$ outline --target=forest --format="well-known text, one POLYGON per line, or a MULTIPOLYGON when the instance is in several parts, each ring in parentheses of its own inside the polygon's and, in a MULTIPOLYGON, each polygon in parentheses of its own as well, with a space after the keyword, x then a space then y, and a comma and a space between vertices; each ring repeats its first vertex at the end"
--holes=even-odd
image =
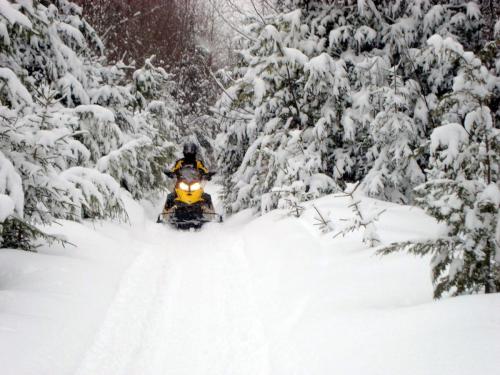
MULTIPOLYGON (((258 235, 270 252, 274 245, 273 226, 278 216, 290 221, 289 234, 299 220, 314 222, 314 236, 361 244, 379 262, 409 255, 423 258, 432 299, 500 293, 500 3, 492 0, 117 0, 0 0, 0 251, 28 252, 35 257, 49 251, 79 247, 71 225, 134 225, 135 204, 160 213, 167 193, 172 190, 165 172, 181 157, 184 143, 196 144, 198 155, 215 175, 211 185, 216 208, 227 222, 217 230, 236 237, 238 218, 249 215, 251 223, 267 220, 270 227, 258 235), (408 212, 407 225, 425 229, 417 235, 393 235, 399 227, 396 211, 408 212)), ((10 273, 7 262, 0 269, 0 287, 10 273)), ((487 365, 499 366, 498 359, 490 359, 487 365)), ((81 374, 99 374, 96 369, 81 374)))

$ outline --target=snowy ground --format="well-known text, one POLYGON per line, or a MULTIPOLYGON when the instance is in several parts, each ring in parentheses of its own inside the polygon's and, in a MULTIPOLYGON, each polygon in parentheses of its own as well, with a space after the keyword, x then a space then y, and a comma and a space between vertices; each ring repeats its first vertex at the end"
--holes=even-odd
MULTIPOLYGON (((180 232, 154 223, 154 212, 129 201, 130 224, 79 224, 66 222, 52 231, 66 234, 78 247, 43 249, 38 254, 6 250, 0 250, 0 374, 5 375, 44 375, 253 374, 287 375, 296 374, 404 374, 497 375, 500 362, 500 295, 474 296, 433 301, 427 260, 400 254, 380 258, 360 242, 360 234, 334 239, 332 234, 321 234, 314 225, 315 212, 310 206, 300 219, 287 217, 284 212, 276 211, 255 220, 246 211, 221 224, 213 224, 196 233, 180 232)), ((440 228, 419 210, 366 199, 363 206, 367 210, 387 209, 377 226, 383 242, 435 236, 440 228)), ((330 214, 338 231, 350 213, 345 198, 324 197, 314 203, 325 215, 330 214)))

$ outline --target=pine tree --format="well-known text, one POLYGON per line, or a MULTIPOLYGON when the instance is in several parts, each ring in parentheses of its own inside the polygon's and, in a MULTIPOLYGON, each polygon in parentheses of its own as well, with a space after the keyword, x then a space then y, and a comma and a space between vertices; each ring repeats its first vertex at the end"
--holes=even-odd
POLYGON ((403 84, 393 68, 391 86, 380 89, 383 109, 376 116, 371 125, 371 134, 374 145, 370 150, 375 159, 372 167, 363 180, 363 185, 368 194, 388 200, 406 202, 410 201, 413 187, 418 185, 424 181, 425 177, 414 157, 416 148, 420 145, 423 132, 419 130, 411 116, 411 98, 415 96, 412 89, 414 85, 411 80, 403 84))
POLYGON ((91 26, 81 17, 81 9, 67 0, 44 2, 36 0, 32 2, 1 3, 0 12, 0 61, 0 122, 1 176, 0 180, 1 220, 1 247, 7 246, 34 249, 36 238, 53 239, 36 228, 35 224, 49 224, 58 219, 80 220, 125 217, 120 195, 120 185, 138 199, 163 187, 164 181, 161 171, 165 163, 173 159, 174 146, 167 141, 176 137, 172 119, 175 104, 168 92, 170 86, 156 77, 167 75, 163 70, 151 67, 155 75, 151 81, 128 78, 126 70, 131 68, 121 63, 107 67, 102 43, 91 26))
POLYGON ((181 142, 193 142, 198 145, 200 156, 205 162, 212 161, 213 154, 214 140, 218 131, 218 123, 211 114, 211 107, 217 100, 220 90, 213 76, 211 52, 199 45, 193 40, 189 49, 182 54, 180 61, 171 68, 173 83, 172 95, 178 106, 175 122, 181 135, 181 142))
POLYGON ((473 53, 465 51, 459 43, 450 38, 444 39, 436 35, 429 40, 429 50, 449 66, 458 65, 453 82, 452 91, 443 97, 438 106, 442 125, 434 130, 431 137, 430 181, 416 189, 417 203, 439 221, 445 223, 448 229, 441 239, 416 243, 394 244, 382 252, 387 253, 402 249, 418 255, 432 254, 433 281, 435 285, 435 298, 446 294, 457 295, 482 292, 491 293, 500 291, 500 249, 497 231, 500 225, 500 130, 495 124, 497 115, 491 111, 489 105, 498 106, 494 94, 497 80, 473 53))
POLYGON ((107 85, 101 87, 93 92, 92 101, 111 108, 114 114, 114 120, 120 129, 122 140, 112 151, 101 156, 96 163, 99 171, 109 174, 120 182, 121 186, 130 192, 134 198, 143 198, 151 193, 163 190, 165 185, 165 180, 162 172, 166 165, 173 162, 176 146, 172 143, 180 139, 174 123, 176 112, 176 104, 171 96, 170 92, 172 85, 170 77, 164 70, 153 65, 153 58, 145 60, 145 66, 134 71, 132 83, 126 80, 126 74, 122 69, 129 68, 120 63, 104 70, 102 75, 106 78, 107 85))
MULTIPOLYGON (((274 3, 277 14, 249 19, 241 30, 239 63, 231 75, 234 80, 222 96, 217 107, 217 114, 223 123, 224 133, 219 136, 219 142, 230 147, 219 146, 218 159, 224 178, 223 202, 229 212, 248 207, 275 208, 283 194, 298 193, 300 201, 332 191, 334 185, 344 186, 349 182, 364 181, 363 188, 366 193, 388 200, 412 202, 412 189, 425 180, 429 161, 428 140, 433 129, 439 125, 441 117, 440 101, 453 90, 452 83, 457 71, 457 62, 441 59, 436 53, 428 53, 433 34, 457 42, 466 49, 475 50, 482 48, 481 30, 483 23, 479 6, 476 2, 456 1, 441 2, 345 1, 339 3, 311 0, 279 0, 274 3), (309 176, 320 174, 330 180, 323 179, 323 188, 310 195, 309 176), (290 168, 290 164, 300 159, 305 167, 300 171, 290 168), (266 173, 256 173, 262 167, 266 173), (396 137, 387 135, 394 130, 396 137)), ((491 45, 481 53, 487 56, 496 56, 496 47, 491 45)))
POLYGON ((321 114, 321 103, 304 103, 306 84, 309 95, 320 94, 319 90, 335 89, 340 97, 346 83, 342 81, 343 67, 339 63, 337 74, 331 74, 327 71, 331 62, 326 55, 310 62, 305 52, 310 52, 312 41, 308 39, 305 26, 301 22, 300 10, 281 15, 270 24, 254 23, 248 26, 255 37, 255 43, 251 42, 243 57, 248 65, 237 82, 226 94, 230 98, 223 98, 219 104, 221 112, 230 119, 243 117, 243 121, 230 121, 229 144, 236 142, 245 145, 245 153, 240 165, 234 169, 234 154, 243 155, 241 151, 231 147, 219 156, 220 163, 227 171, 236 170, 232 176, 225 175, 223 180, 227 181, 225 203, 227 211, 235 211, 248 207, 259 207, 263 212, 286 204, 292 196, 299 201, 330 192, 336 188, 334 180, 326 175, 329 165, 320 157, 328 131, 324 123, 332 123, 338 117, 325 108, 321 114), (316 86, 323 78, 329 79, 324 85, 316 86), (303 77, 307 72, 309 79, 308 84, 303 77))

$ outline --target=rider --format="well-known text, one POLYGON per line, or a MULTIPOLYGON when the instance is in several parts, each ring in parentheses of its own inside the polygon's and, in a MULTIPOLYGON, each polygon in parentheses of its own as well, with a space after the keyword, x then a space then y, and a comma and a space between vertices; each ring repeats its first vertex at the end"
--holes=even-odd
POLYGON ((208 169, 204 165, 201 161, 196 158, 197 153, 198 149, 196 143, 189 142, 184 144, 183 153, 184 157, 176 161, 175 166, 171 169, 171 173, 175 173, 183 167, 189 165, 193 166, 195 168, 203 175, 208 175, 209 173, 208 169))
MULTIPOLYGON (((191 166, 199 171, 202 177, 204 177, 209 180, 211 177, 211 175, 201 160, 197 159, 197 153, 198 149, 197 145, 191 142, 189 142, 184 144, 183 149, 183 158, 177 160, 174 166, 170 171, 166 172, 167 176, 172 177, 175 175, 178 176, 178 171, 183 167, 187 166, 191 166)), ((165 212, 169 210, 175 205, 175 200, 177 196, 174 189, 174 192, 169 194, 166 201, 165 206, 165 212)), ((204 192, 202 198, 205 201, 206 205, 209 209, 213 211, 213 206, 210 195, 204 192)))

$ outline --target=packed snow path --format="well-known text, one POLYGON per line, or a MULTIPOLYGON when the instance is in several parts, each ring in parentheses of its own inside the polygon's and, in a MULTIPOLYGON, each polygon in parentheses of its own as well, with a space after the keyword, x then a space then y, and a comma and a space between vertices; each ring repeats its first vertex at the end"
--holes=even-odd
MULTIPOLYGON (((433 301, 428 260, 402 254, 379 258, 374 249, 361 244, 361 232, 333 239, 333 233, 323 234, 314 226, 316 213, 310 202, 301 218, 289 217, 285 211, 276 211, 257 219, 245 211, 220 224, 210 224, 198 232, 181 232, 153 222, 157 207, 145 210, 135 202, 126 200, 131 223, 64 223, 53 230, 68 236, 78 247, 41 249, 38 254, 9 250, 0 251, 0 374, 5 375, 292 375, 359 375, 497 375, 500 362, 500 294, 471 296, 433 301)), ((386 209, 377 226, 383 243, 434 236, 440 228, 420 210, 364 198, 362 208, 370 212, 386 209)), ((352 214, 344 198, 326 197, 313 202, 338 230, 352 214)))
POLYGON ((148 236, 157 242, 150 248, 144 249, 127 271, 96 342, 84 361, 77 375, 141 374, 267 374, 269 363, 266 340, 256 307, 248 267, 240 239, 215 230, 202 233, 177 232, 167 228, 161 228, 148 236))

